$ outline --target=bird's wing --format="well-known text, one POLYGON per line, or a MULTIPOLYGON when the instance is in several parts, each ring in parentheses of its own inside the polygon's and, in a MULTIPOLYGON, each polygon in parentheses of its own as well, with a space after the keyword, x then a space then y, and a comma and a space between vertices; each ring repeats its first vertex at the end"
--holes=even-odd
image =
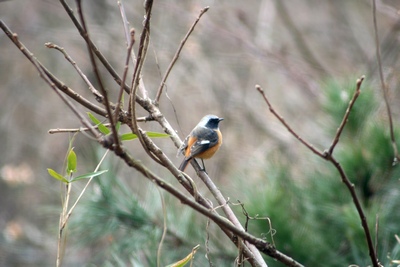
POLYGON ((190 153, 190 157, 196 157, 196 155, 200 154, 210 148, 218 144, 218 134, 216 131, 206 128, 202 128, 195 130, 192 134, 196 141, 188 145, 191 145, 190 153))

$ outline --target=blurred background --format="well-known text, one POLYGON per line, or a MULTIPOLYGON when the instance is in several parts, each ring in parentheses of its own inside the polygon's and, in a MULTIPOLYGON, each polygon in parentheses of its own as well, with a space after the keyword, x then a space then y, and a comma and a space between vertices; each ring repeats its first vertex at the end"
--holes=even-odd
MULTIPOLYGON (((371 0, 233 1, 177 1, 167 0, 154 2, 150 46, 143 73, 143 80, 150 96, 154 98, 162 77, 181 41, 203 7, 210 6, 191 35, 169 77, 159 108, 183 139, 204 114, 215 114, 226 119, 220 124, 225 141, 218 154, 206 163, 207 171, 221 190, 233 203, 242 202, 250 216, 258 216, 259 220, 249 221, 249 231, 274 243, 279 250, 308 266, 366 266, 370 263, 360 222, 351 199, 336 170, 304 147, 269 112, 265 102, 255 88, 256 83, 263 87, 272 104, 297 133, 322 151, 329 146, 354 91, 357 78, 365 74, 361 97, 357 100, 335 154, 356 187, 372 231, 379 216, 378 257, 384 266, 396 266, 400 257, 400 198, 399 167, 392 164, 394 156, 390 140, 388 118, 378 75, 371 0)), ((72 134, 49 134, 47 130, 55 128, 80 128, 80 122, 52 90, 41 80, 34 68, 4 33, 0 32, 0 195, 0 266, 55 266, 62 187, 47 174, 47 167, 61 172, 72 134)), ((109 154, 101 168, 110 170, 92 183, 72 216, 66 233, 67 237, 63 266, 156 266, 156 252, 162 232, 163 212, 159 192, 156 187, 109 154)), ((13 0, 0 3, 0 17, 45 66, 69 87, 95 102, 87 87, 61 53, 43 46, 50 41, 64 48, 96 86, 85 44, 59 2, 47 0, 13 0)), ((197 244, 201 244, 193 266, 208 266, 204 244, 208 233, 211 259, 215 266, 232 266, 237 253, 233 245, 213 224, 206 230, 206 219, 164 193, 168 230, 161 259, 162 267, 183 258, 197 244)), ((126 39, 117 0, 86 0, 83 6, 92 39, 122 77, 126 51, 126 39)), ((396 136, 399 141, 399 102, 400 2, 396 0, 377 0, 377 19, 384 74, 388 87, 396 136)), ((80 134, 75 137, 73 145, 78 158, 78 175, 93 171, 105 151, 86 135, 80 134)), ((123 5, 131 27, 135 27, 138 41, 143 19, 143 1, 123 0, 123 5)), ((132 141, 125 144, 134 156, 171 183, 178 184, 165 170, 147 159, 138 142, 132 141)), ((181 159, 175 157, 176 149, 170 139, 156 139, 157 144, 179 165, 181 159)), ((113 100, 119 88, 105 70, 101 69, 107 87, 113 100)), ((86 182, 73 183, 71 199, 76 199, 86 182)), ((162 131, 154 122, 141 125, 145 130, 162 131)), ((232 206, 242 222, 246 219, 239 206, 232 206)), ((195 178, 200 192, 209 197, 206 188, 195 178)), ((267 257, 268 266, 283 266, 267 257)), ((194 172, 188 167, 188 173, 194 177, 194 172)), ((75 1, 69 1, 75 11, 75 1)), ((139 109, 140 115, 148 115, 139 109)))

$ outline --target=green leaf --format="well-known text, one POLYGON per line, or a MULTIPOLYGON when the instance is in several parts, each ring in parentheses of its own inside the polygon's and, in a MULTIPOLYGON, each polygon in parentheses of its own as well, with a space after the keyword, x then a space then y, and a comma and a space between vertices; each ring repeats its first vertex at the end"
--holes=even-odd
POLYGON ((121 123, 119 120, 116 124, 116 127, 115 125, 117 132, 118 132, 120 128, 121 124, 121 123))
POLYGON ((99 131, 102 133, 106 135, 110 133, 110 130, 99 120, 91 113, 89 112, 87 113, 89 117, 92 121, 92 122, 96 124, 96 126, 98 126, 99 131))
POLYGON ((63 176, 52 169, 48 168, 48 170, 47 168, 48 172, 50 175, 51 176, 56 179, 60 181, 65 183, 69 183, 69 181, 63 176))
POLYGON ((201 247, 198 245, 193 248, 191 253, 189 254, 183 259, 179 261, 167 266, 168 267, 182 267, 186 265, 188 263, 193 259, 194 255, 199 247, 201 247))
MULTIPOLYGON (((168 134, 156 132, 145 132, 146 135, 151 138, 160 138, 169 137, 170 135, 168 134)), ((122 135, 121 136, 121 141, 129 141, 138 138, 136 134, 131 133, 127 133, 122 135)))
POLYGON ((67 173, 69 176, 72 172, 76 172, 77 164, 77 157, 75 153, 72 148, 69 153, 67 159, 67 173))
POLYGON ((122 134, 121 137, 121 141, 129 141, 137 138, 137 135, 132 133, 125 133, 127 134, 122 134))
POLYGON ((145 134, 151 138, 162 138, 169 137, 170 135, 165 133, 153 132, 147 131, 149 132, 145 132, 147 133, 145 134))
POLYGON ((109 170, 103 170, 101 171, 100 171, 89 173, 82 175, 76 177, 71 180, 70 182, 74 182, 82 179, 85 179, 98 176, 108 171, 109 170))

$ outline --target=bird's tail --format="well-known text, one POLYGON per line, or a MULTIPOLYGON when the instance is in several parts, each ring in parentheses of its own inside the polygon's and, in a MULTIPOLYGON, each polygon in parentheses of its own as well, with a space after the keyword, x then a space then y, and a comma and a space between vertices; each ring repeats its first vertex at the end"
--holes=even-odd
POLYGON ((182 171, 184 171, 186 168, 188 164, 191 160, 191 158, 185 158, 182 162, 180 166, 179 165, 179 170, 182 171))

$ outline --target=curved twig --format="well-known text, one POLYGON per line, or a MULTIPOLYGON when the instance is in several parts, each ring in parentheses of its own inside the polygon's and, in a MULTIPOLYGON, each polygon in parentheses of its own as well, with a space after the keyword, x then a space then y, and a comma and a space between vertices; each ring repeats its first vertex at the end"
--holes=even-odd
POLYGON ((166 71, 162 79, 158 89, 157 92, 155 99, 155 104, 158 105, 165 83, 174 65, 178 59, 181 52, 187 40, 193 31, 203 14, 209 10, 209 6, 207 6, 200 11, 200 13, 197 18, 192 25, 185 36, 182 40, 175 54, 166 71))

